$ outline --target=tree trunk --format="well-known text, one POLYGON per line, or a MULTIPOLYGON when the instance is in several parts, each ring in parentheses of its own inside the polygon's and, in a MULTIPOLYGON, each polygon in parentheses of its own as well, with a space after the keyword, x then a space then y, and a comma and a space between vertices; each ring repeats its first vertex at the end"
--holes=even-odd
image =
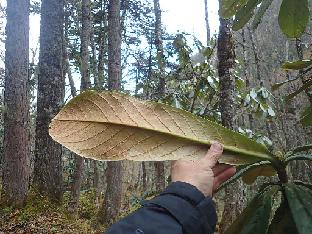
MULTIPOLYGON (((88 49, 90 42, 91 25, 90 16, 90 10, 91 5, 90 0, 82 0, 82 25, 80 38, 81 42, 81 49, 80 53, 81 59, 80 69, 81 73, 81 84, 80 89, 82 93, 82 91, 91 87, 90 77, 89 54, 89 49, 88 49)), ((84 166, 84 158, 76 154, 75 155, 75 169, 73 177, 73 182, 71 192, 71 201, 69 207, 69 211, 72 213, 76 213, 78 209, 80 196, 80 191, 83 178, 84 166)))
MULTIPOLYGON (((235 122, 234 118, 235 114, 235 108, 234 104, 235 96, 235 81, 234 77, 231 73, 232 68, 233 70, 235 56, 234 51, 234 47, 231 29, 231 21, 220 18, 220 25, 218 39, 218 71, 220 82, 220 107, 222 123, 226 128, 235 129, 235 122)), ((241 211, 243 207, 243 189, 241 181, 239 181, 225 188, 225 205, 220 226, 220 233, 223 233, 231 224, 235 219, 241 211)))
POLYGON ((59 111, 62 108, 64 100, 64 92, 65 82, 63 72, 63 34, 64 12, 64 0, 42 0, 41 9, 40 42, 39 67, 38 86, 36 131, 34 181, 35 185, 40 193, 45 194, 54 201, 60 202, 62 198, 63 192, 62 163, 62 146, 53 140, 49 135, 49 124, 51 120, 59 111))
MULTIPOLYGON (((109 0, 108 17, 108 86, 109 90, 121 90, 121 39, 120 14, 120 0, 109 0)), ((122 165, 120 161, 115 162, 107 162, 106 178, 107 186, 104 200, 99 212, 98 216, 98 220, 102 223, 110 223, 114 221, 118 216, 121 205, 122 197, 122 165)))
POLYGON ((158 86, 157 95, 158 98, 162 98, 165 94, 165 63, 163 47, 162 34, 162 29, 161 12, 159 0, 154 0, 154 4, 155 24, 155 44, 157 52, 157 58, 159 73, 159 82, 158 86))
POLYGON ((80 35, 81 43, 81 52, 80 50, 81 56, 81 77, 82 75, 81 82, 81 90, 83 90, 87 89, 91 87, 90 76, 89 55, 89 50, 88 48, 90 44, 91 23, 91 12, 90 14, 91 8, 91 4, 90 0, 82 0, 82 20, 81 37, 80 35))
MULTIPOLYGON (((159 81, 157 93, 157 98, 160 99, 164 97, 165 95, 165 64, 163 47, 162 34, 162 29, 161 12, 159 0, 154 0, 154 4, 155 24, 155 44, 157 52, 157 60, 159 72, 159 81)), ((158 191, 162 191, 165 187, 165 174, 164 163, 162 162, 155 162, 156 178, 156 190, 158 191)))
MULTIPOLYGON (((245 29, 242 29, 242 46, 243 56, 244 70, 244 74, 246 86, 246 92, 249 92, 250 88, 250 81, 248 71, 249 64, 248 61, 248 54, 246 46, 246 40, 245 29)), ((250 128, 253 132, 255 130, 254 123, 254 119, 252 114, 250 113, 248 113, 249 130, 250 128)))
POLYGON ((93 179, 93 186, 95 190, 95 196, 96 194, 95 201, 96 207, 99 208, 100 204, 99 199, 100 201, 100 174, 98 165, 98 161, 94 160, 92 160, 94 172, 93 179))
POLYGON ((29 160, 30 148, 29 115, 28 86, 29 64, 29 0, 21 0, 19 1, 7 0, 7 16, 5 52, 5 87, 4 104, 5 108, 4 115, 4 157, 3 180, 3 195, 2 199, 6 205, 17 207, 22 206, 25 201, 28 189, 29 179, 29 160))
POLYGON ((209 45, 210 37, 210 30, 209 21, 208 6, 208 0, 204 0, 205 12, 205 18, 206 30, 206 34, 207 46, 209 45))

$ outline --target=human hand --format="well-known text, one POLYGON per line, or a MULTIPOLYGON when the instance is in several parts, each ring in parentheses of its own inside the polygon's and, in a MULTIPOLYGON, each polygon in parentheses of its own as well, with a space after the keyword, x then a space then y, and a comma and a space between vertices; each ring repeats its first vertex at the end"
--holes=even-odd
POLYGON ((171 174, 172 182, 180 181, 188 183, 194 186, 199 190, 206 196, 212 196, 213 192, 218 188, 218 186, 227 180, 234 175, 236 171, 235 167, 224 164, 218 164, 218 159, 222 156, 223 148, 221 144, 215 141, 211 146, 207 153, 202 159, 195 161, 191 161, 179 160, 172 163, 171 170, 171 174))

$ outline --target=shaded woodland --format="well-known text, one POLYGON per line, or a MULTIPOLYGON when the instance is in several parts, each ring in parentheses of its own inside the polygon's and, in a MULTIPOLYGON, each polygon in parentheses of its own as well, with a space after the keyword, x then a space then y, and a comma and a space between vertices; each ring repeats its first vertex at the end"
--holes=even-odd
MULTIPOLYGON (((162 8, 160 0, 44 0, 40 1, 20 0, 7 0, 0 8, 0 108, 0 192, 0 233, 99 233, 121 217, 138 208, 142 199, 148 199, 163 190, 170 181, 170 162, 98 161, 81 157, 54 141, 49 134, 49 123, 67 102, 87 89, 121 91, 143 100, 152 100, 173 106, 218 123, 228 128, 241 133, 266 146, 278 155, 303 145, 312 144, 312 128, 301 123, 303 111, 312 104, 312 86, 306 88, 288 102, 285 97, 311 81, 312 69, 286 70, 280 67, 287 61, 312 60, 312 32, 311 13, 308 25, 300 38, 290 39, 282 33, 278 23, 278 15, 282 0, 273 0, 256 29, 249 21, 241 30, 233 31, 233 20, 220 18, 219 32, 215 35, 210 32, 210 23, 208 19, 209 1, 204 0, 205 9, 206 41, 202 42, 189 32, 168 33, 162 18, 162 8), (40 14, 41 19, 40 26, 40 42, 37 48, 30 48, 29 35, 29 16, 40 14), (273 85, 286 80, 294 80, 277 88, 273 85)), ((219 219, 218 233, 223 233, 243 210, 256 193, 262 183, 276 180, 277 176, 271 178, 259 177, 252 185, 247 185, 240 179, 218 192, 215 197, 219 219)), ((291 181, 298 180, 308 183, 312 183, 312 165, 310 161, 290 162, 287 168, 291 181)), ((308 1, 311 12, 312 2, 308 1)))

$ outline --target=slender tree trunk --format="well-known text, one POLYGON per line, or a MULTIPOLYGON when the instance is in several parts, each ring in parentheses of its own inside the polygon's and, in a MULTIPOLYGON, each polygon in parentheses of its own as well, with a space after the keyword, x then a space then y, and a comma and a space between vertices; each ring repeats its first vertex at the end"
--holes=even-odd
POLYGON ((142 184, 144 193, 146 190, 147 192, 147 178, 146 167, 146 163, 144 162, 142 162, 142 184))
POLYGON ((3 180, 3 189, 2 200, 7 205, 17 207, 23 206, 27 195, 29 180, 29 165, 30 143, 29 120, 28 78, 29 74, 29 0, 21 0, 19 1, 7 0, 7 16, 5 52, 5 87, 4 104, 5 108, 4 115, 4 157, 3 180))
POLYGON ((59 111, 63 105, 64 99, 64 92, 65 82, 63 72, 63 42, 64 4, 64 0, 42 0, 41 9, 40 42, 39 67, 37 105, 36 132, 34 179, 35 185, 40 193, 48 195, 51 199, 59 202, 62 198, 63 192, 62 163, 62 146, 53 140, 49 135, 49 124, 51 120, 59 111))
POLYGON ((69 24, 69 17, 70 13, 68 12, 65 13, 64 22, 65 20, 64 26, 65 24, 64 31, 64 71, 64 77, 65 77, 67 73, 70 89, 72 98, 73 96, 74 98, 77 94, 77 91, 75 85, 71 70, 70 65, 68 53, 68 47, 70 47, 70 44, 68 36, 69 24))
MULTIPOLYGON (((121 40, 120 15, 120 0, 109 0, 108 17, 108 86, 109 90, 121 90, 121 40)), ((122 197, 122 165, 120 161, 116 162, 107 162, 107 168, 106 175, 107 187, 103 203, 100 209, 98 216, 98 220, 102 223, 110 223, 114 221, 118 216, 121 205, 122 197)))
POLYGON ((96 206, 98 209, 100 206, 100 186, 99 188, 100 182, 100 175, 98 163, 96 160, 92 160, 93 167, 94 171, 93 180, 93 186, 95 190, 96 196, 95 200, 96 206))
POLYGON ((82 75, 81 84, 81 90, 83 90, 87 89, 91 87, 90 76, 89 54, 89 50, 88 48, 90 44, 91 24, 91 12, 90 14, 91 8, 91 4, 90 0, 82 0, 82 25, 80 38, 81 40, 81 52, 80 50, 81 56, 81 77, 82 75))
POLYGON ((159 98, 163 98, 165 94, 165 85, 166 87, 165 78, 165 63, 163 46, 162 35, 162 27, 161 14, 161 10, 159 0, 154 0, 154 4, 155 24, 155 44, 157 52, 157 58, 159 73, 159 81, 157 93, 157 97, 159 98))
POLYGON ((103 87, 104 83, 104 70, 105 58, 105 54, 107 47, 107 37, 106 39, 107 31, 107 21, 106 4, 107 0, 101 0, 101 11, 102 13, 100 25, 101 31, 98 37, 99 52, 98 53, 98 64, 97 66, 98 76, 97 80, 98 84, 97 86, 99 87, 103 87))
POLYGON ((206 31, 206 35, 207 45, 209 45, 210 37, 210 29, 209 20, 208 5, 208 0, 204 0, 205 12, 205 17, 206 31))
MULTIPOLYGON (((89 54, 89 49, 91 28, 90 9, 91 5, 90 0, 82 0, 82 25, 80 38, 81 42, 81 49, 80 53, 81 59, 80 69, 81 73, 81 85, 80 89, 82 93, 82 91, 91 87, 90 75, 89 54)), ((76 213, 78 209, 80 196, 80 191, 83 178, 84 168, 84 158, 74 153, 75 161, 75 169, 73 177, 73 182, 71 192, 71 201, 69 207, 69 212, 76 213)))
POLYGON ((94 35, 94 29, 93 29, 91 34, 90 35, 91 50, 92 56, 91 65, 92 63, 92 72, 94 79, 94 87, 96 88, 100 88, 100 83, 98 77, 97 57, 96 50, 96 45, 94 35))
MULTIPOLYGON (((226 127, 231 129, 235 129, 235 122, 234 118, 235 114, 235 108, 234 104, 235 96, 235 82, 234 77, 231 73, 232 68, 233 70, 235 56, 234 51, 234 47, 231 29, 231 21, 220 18, 220 24, 218 40, 218 71, 220 82, 220 108, 222 120, 222 124, 226 127)), ((223 233, 230 224, 234 221, 238 214, 242 211, 243 205, 243 189, 241 181, 239 181, 225 188, 225 205, 220 226, 221 233, 223 233)))
MULTIPOLYGON (((155 24, 155 44, 157 52, 157 58, 159 73, 159 81, 157 93, 157 98, 160 99, 164 97, 166 89, 165 91, 166 86, 165 79, 165 63, 163 47, 162 35, 162 31, 161 10, 159 0, 154 0, 154 4, 155 24)), ((156 178, 156 190, 159 191, 163 190, 165 187, 165 174, 164 163, 162 162, 155 162, 156 178)))

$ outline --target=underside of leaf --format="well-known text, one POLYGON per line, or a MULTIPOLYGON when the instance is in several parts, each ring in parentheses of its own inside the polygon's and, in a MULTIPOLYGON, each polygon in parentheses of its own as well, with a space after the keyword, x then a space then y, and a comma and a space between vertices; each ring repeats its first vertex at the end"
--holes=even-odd
POLYGON ((257 167, 256 167, 251 170, 246 172, 242 177, 243 182, 249 185, 251 185, 256 180, 258 176, 263 176, 270 177, 276 175, 277 172, 276 171, 272 166, 273 165, 268 164, 266 165, 260 165, 257 167))
POLYGON ((273 160, 268 150, 262 145, 255 142, 240 134, 227 129, 218 124, 196 116, 188 112, 166 105, 149 101, 141 101, 128 95, 117 92, 98 92, 89 90, 72 99, 53 120, 50 126, 50 134, 52 138, 74 152, 82 156, 99 160, 117 160, 156 161, 184 159, 196 159, 204 156, 213 141, 218 141, 224 145, 224 155, 219 162, 235 165, 251 163, 264 160, 273 160))

